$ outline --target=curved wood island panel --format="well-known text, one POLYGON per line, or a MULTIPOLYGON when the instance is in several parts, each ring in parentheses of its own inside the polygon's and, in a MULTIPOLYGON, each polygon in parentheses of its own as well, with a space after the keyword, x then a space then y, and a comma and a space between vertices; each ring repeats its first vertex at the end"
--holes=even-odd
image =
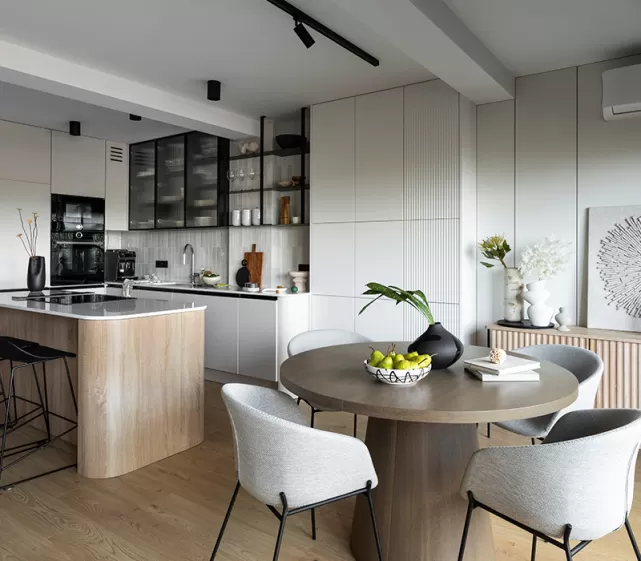
MULTIPOLYGON (((130 300, 126 311, 119 312, 115 303, 105 303, 100 306, 83 304, 77 306, 35 305, 31 302, 13 302, 7 294, 0 296, 0 335, 17 337, 78 354, 69 363, 78 402, 78 429, 64 439, 77 444, 78 474, 90 478, 109 478, 122 475, 200 444, 204 439, 204 359, 205 307, 161 301, 140 300, 133 306, 130 300)), ((51 410, 73 419, 74 411, 61 360, 47 363, 49 401, 51 410)), ((33 400, 37 394, 32 375, 16 377, 16 389, 19 394, 33 400)), ((68 427, 64 422, 52 417, 52 431, 56 434, 68 427)), ((0 362, 0 373, 8 382, 8 365, 0 362)), ((44 429, 41 418, 34 426, 44 429)))

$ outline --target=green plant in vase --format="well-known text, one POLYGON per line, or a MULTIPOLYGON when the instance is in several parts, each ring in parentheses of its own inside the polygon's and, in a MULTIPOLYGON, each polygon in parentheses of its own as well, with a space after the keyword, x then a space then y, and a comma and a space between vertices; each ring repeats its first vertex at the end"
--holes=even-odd
POLYGON ((376 297, 359 311, 359 315, 382 297, 393 301, 397 304, 405 303, 419 312, 425 319, 428 325, 427 330, 407 347, 410 354, 415 352, 419 355, 430 355, 432 359, 432 368, 437 370, 447 368, 461 357, 463 350, 463 343, 445 329, 440 322, 435 322, 427 297, 421 290, 406 290, 393 285, 386 286, 380 283, 372 282, 366 284, 367 290, 362 294, 376 297))
MULTIPOLYGON (((479 248, 482 254, 486 259, 499 261, 505 269, 509 268, 505 262, 505 258, 511 250, 511 248, 504 236, 497 234, 486 238, 479 244, 479 248)), ((482 261, 481 264, 487 268, 491 268, 495 266, 495 264, 482 261)))

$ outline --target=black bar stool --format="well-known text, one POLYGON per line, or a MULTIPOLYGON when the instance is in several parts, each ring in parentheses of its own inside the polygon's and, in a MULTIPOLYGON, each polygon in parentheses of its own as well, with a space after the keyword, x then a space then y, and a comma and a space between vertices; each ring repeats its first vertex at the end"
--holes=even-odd
MULTIPOLYGON (((0 425, 2 432, 0 448, 0 481, 4 471, 30 456, 34 453, 45 448, 77 428, 77 418, 78 408, 67 359, 75 357, 75 354, 40 345, 34 342, 8 337, 0 337, 0 361, 9 361, 11 370, 8 391, 6 393, 4 385, 0 380, 1 403, 5 405, 4 423, 0 425), (67 379, 76 414, 76 420, 70 419, 49 410, 46 362, 63 359, 65 367, 67 379), (32 422, 43 416, 46 432, 46 437, 28 443, 7 447, 7 435, 32 422), (16 395, 15 380, 21 369, 31 367, 38 396, 38 402, 16 395), (57 435, 52 437, 50 419, 51 415, 70 423, 71 427, 57 435), (33 409, 18 416, 17 401, 33 405, 33 409), (41 387, 36 368, 37 365, 42 365, 43 389, 41 387), (20 456, 8 463, 4 463, 10 456, 20 456), (11 406, 13 402, 13 420, 11 416, 11 406)), ((7 489, 21 483, 76 466, 74 462, 73 464, 51 470, 1 486, 0 490, 7 489)))

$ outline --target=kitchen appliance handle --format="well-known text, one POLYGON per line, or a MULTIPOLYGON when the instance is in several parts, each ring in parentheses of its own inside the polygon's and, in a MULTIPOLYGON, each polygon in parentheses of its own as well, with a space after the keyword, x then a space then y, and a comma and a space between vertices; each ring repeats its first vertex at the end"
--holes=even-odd
POLYGON ((54 244, 57 245, 93 245, 101 247, 105 246, 103 242, 85 241, 55 241, 54 244))

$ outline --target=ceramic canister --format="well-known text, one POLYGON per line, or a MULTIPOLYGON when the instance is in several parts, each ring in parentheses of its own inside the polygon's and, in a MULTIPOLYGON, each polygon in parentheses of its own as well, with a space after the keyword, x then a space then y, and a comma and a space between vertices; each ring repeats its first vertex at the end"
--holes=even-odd
POLYGON ((243 226, 250 226, 251 224, 251 210, 249 209, 242 209, 241 216, 241 222, 243 226))
POLYGON ((241 224, 241 211, 238 209, 233 209, 231 213, 231 225, 234 226, 240 226, 241 224))
POLYGON ((251 215, 252 225, 256 226, 260 225, 261 215, 261 213, 260 208, 254 208, 252 211, 251 215))

